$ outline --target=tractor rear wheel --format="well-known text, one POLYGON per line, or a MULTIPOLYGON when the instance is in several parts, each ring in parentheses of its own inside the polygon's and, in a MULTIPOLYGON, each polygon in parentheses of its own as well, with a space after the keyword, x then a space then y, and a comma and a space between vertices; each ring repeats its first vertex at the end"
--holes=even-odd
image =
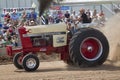
POLYGON ((69 53, 71 58, 74 63, 80 66, 93 67, 93 66, 102 65, 104 63, 108 56, 109 50, 109 45, 108 41, 104 35, 99 31, 95 29, 89 28, 85 28, 83 29, 82 29, 74 34, 70 42, 69 47, 69 53))
POLYGON ((28 54, 23 58, 22 62, 23 68, 27 71, 35 71, 39 66, 39 60, 37 56, 33 54, 28 54))
POLYGON ((16 68, 21 69, 23 69, 22 64, 22 53, 21 52, 16 54, 15 55, 13 58, 13 64, 14 64, 16 68))

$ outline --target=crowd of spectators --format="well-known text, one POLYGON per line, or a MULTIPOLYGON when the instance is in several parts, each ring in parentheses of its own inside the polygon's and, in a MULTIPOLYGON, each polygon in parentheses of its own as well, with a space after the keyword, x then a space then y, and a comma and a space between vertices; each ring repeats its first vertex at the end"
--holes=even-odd
POLYGON ((36 15, 35 11, 31 11, 30 15, 29 13, 28 15, 24 10, 23 12, 20 17, 17 12, 13 11, 10 15, 10 13, 6 12, 3 18, 4 18, 4 22, 2 24, 0 21, 0 47, 2 47, 6 45, 11 45, 16 46, 20 45, 18 43, 18 37, 16 36, 18 36, 17 32, 17 28, 22 25, 26 23, 28 25, 32 25, 36 24, 31 22, 36 22, 37 18, 37 13, 36 15), (31 23, 33 24, 30 24, 31 23))
POLYGON ((55 23, 65 22, 68 26, 68 30, 72 28, 72 27, 76 27, 76 28, 82 24, 86 23, 84 24, 91 23, 96 23, 102 25, 100 26, 104 26, 104 23, 106 20, 104 12, 102 10, 99 12, 98 13, 96 9, 92 11, 90 9, 86 10, 82 8, 78 11, 80 12, 72 11, 71 13, 68 11, 67 11, 64 13, 63 13, 60 11, 56 11, 54 12, 50 15, 48 15, 44 16, 46 21, 44 22, 48 22, 45 24, 54 24, 52 23, 56 24, 55 23))
MULTIPOLYGON (((96 9, 95 9, 92 13, 90 9, 86 10, 82 8, 82 10, 81 8, 77 14, 75 11, 72 11, 71 13, 68 11, 67 11, 63 13, 62 11, 55 11, 50 14, 43 14, 42 18, 39 18, 43 21, 42 24, 46 25, 50 24, 54 24, 62 22, 64 22, 68 25, 67 29, 69 30, 73 27, 77 28, 76 27, 80 24, 83 23, 81 24, 87 23, 98 22, 100 19, 101 23, 102 24, 103 24, 102 22, 106 21, 105 20, 105 15, 103 11, 102 10, 99 14, 96 9)), ((31 11, 31 13, 29 14, 26 13, 26 11, 23 11, 20 17, 16 12, 11 13, 13 14, 7 13, 6 13, 4 17, 4 22, 2 26, 0 22, 0 44, 4 44, 2 43, 9 44, 15 46, 16 46, 20 45, 18 43, 17 33, 16 29, 21 25, 26 25, 31 26, 39 24, 38 18, 36 13, 35 11, 31 11)), ((4 46, 2 45, 0 45, 0 46, 4 46)))
POLYGON ((82 9, 79 10, 79 12, 72 11, 70 14, 70 11, 67 11, 63 13, 62 11, 56 11, 51 14, 43 16, 44 18, 45 24, 53 24, 63 22, 67 23, 69 25, 74 24, 74 26, 80 23, 97 23, 104 24, 105 20, 105 15, 103 11, 102 10, 99 12, 98 13, 96 9, 93 11, 89 10, 91 9, 86 10, 82 8, 82 9))

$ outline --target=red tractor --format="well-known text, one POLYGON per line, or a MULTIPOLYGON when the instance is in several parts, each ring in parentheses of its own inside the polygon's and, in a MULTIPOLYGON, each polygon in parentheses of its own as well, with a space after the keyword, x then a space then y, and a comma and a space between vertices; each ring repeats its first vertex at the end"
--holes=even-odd
POLYGON ((61 57, 61 60, 65 61, 68 65, 72 64, 80 66, 87 66, 89 67, 101 65, 106 59, 108 55, 109 51, 109 45, 107 40, 105 36, 99 31, 95 29, 91 28, 82 28, 78 29, 78 31, 71 35, 71 32, 68 32, 66 29, 66 25, 62 23, 59 24, 45 25, 34 26, 30 27, 21 27, 18 29, 20 41, 21 43, 21 47, 13 49, 12 50, 12 46, 7 46, 7 52, 9 56, 14 56, 13 61, 14 65, 19 69, 25 68, 24 69, 27 71, 33 71, 37 69, 39 65, 39 60, 37 56, 37 52, 43 52, 49 55, 54 52, 56 53, 60 53, 61 57))
MULTIPOLYGON (((12 49, 12 46, 7 46, 7 52, 9 56, 14 56, 13 58, 13 62, 16 68, 17 67, 19 69, 24 69, 27 71, 35 71, 39 66, 39 60, 37 56, 37 52, 43 52, 49 55, 54 52, 57 53, 59 53, 61 56, 61 60, 62 60, 68 64, 71 65, 71 64, 74 65, 89 67, 98 66, 103 64, 107 58, 109 51, 109 45, 108 41, 104 35, 99 30, 92 28, 79 28, 76 32, 72 33, 72 31, 68 31, 66 28, 66 24, 62 23, 58 23, 60 24, 42 25, 35 26, 29 27, 19 27, 18 30, 19 36, 18 34, 21 43, 21 47, 12 49)), ((45 0, 41 0, 43 1, 45 0)))

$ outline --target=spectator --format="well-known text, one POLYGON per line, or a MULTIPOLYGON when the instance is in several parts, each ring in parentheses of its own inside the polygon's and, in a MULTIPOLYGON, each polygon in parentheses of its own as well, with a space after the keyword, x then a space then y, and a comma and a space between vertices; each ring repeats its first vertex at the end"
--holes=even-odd
POLYGON ((105 15, 103 11, 101 10, 100 14, 99 15, 100 24, 104 26, 104 22, 107 21, 105 19, 105 15))
POLYGON ((63 15, 61 11, 58 11, 58 15, 59 19, 63 19, 62 18, 63 15))
POLYGON ((7 37, 7 31, 4 30, 3 32, 4 40, 7 41, 8 40, 7 37))
POLYGON ((2 36, 1 34, 0 37, 0 48, 4 46, 5 42, 5 41, 2 36))
POLYGON ((0 35, 2 35, 2 23, 0 21, 0 35))
POLYGON ((13 22, 13 26, 17 27, 19 21, 19 17, 15 11, 14 11, 11 16, 12 22, 13 22))
POLYGON ((67 10, 65 14, 64 13, 65 19, 66 24, 68 22, 70 22, 70 14, 67 10))
POLYGON ((93 12, 92 18, 92 22, 95 23, 99 23, 97 12, 96 8, 93 12))
POLYGON ((78 18, 75 11, 73 11, 70 18, 71 22, 72 23, 67 24, 71 26, 68 28, 76 27, 77 18, 78 18))
POLYGON ((25 22, 27 18, 27 15, 25 11, 23 11, 21 18, 23 22, 25 22))
POLYGON ((88 18, 90 24, 92 21, 92 19, 90 15, 88 15, 88 18))
POLYGON ((73 22, 75 24, 77 20, 77 16, 75 11, 73 11, 71 15, 72 24, 73 22))
POLYGON ((4 17, 4 21, 7 22, 9 22, 10 18, 11 18, 9 13, 7 12, 4 17))
POLYGON ((54 19, 53 19, 52 15, 49 15, 49 24, 53 24, 54 23, 54 19))
POLYGON ((100 16, 104 16, 104 13, 102 9, 99 15, 100 16))
POLYGON ((75 11, 73 11, 71 15, 71 19, 73 20, 77 20, 76 19, 77 16, 75 11))
MULTIPOLYGON (((35 21, 31 20, 29 24, 31 26, 35 26, 35 24, 36 26, 35 21)), ((24 25, 25 27, 25 22, 24 25)))
POLYGON ((31 20, 36 21, 37 19, 37 13, 36 15, 35 11, 32 11, 29 15, 29 20, 31 20))
POLYGON ((2 28, 2 23, 0 21, 0 28, 2 28))
POLYGON ((87 16, 90 23, 92 22, 91 13, 89 8, 86 13, 87 16))
POLYGON ((88 9, 86 13, 86 14, 89 18, 91 15, 90 9, 88 9))
POLYGON ((7 24, 7 22, 4 22, 3 28, 6 32, 8 30, 6 29, 10 29, 9 28, 7 24))
POLYGON ((85 9, 80 9, 80 15, 81 15, 79 19, 78 20, 82 23, 90 23, 90 22, 87 15, 86 16, 85 9))
POLYGON ((12 36, 16 33, 14 33, 14 29, 12 25, 9 25, 9 29, 8 29, 11 37, 12 36))
POLYGON ((54 12, 53 12, 52 16, 54 20, 57 16, 58 16, 56 11, 54 12))
POLYGON ((55 17, 55 23, 59 23, 63 21, 59 18, 61 17, 57 17, 56 19, 55 17))
POLYGON ((95 8, 93 12, 92 18, 97 18, 98 17, 97 14, 97 10, 95 8))
POLYGON ((64 18, 70 18, 70 14, 67 10, 64 16, 66 17, 64 18))
POLYGON ((5 37, 4 38, 6 42, 7 45, 12 45, 11 38, 10 34, 9 36, 9 31, 7 31, 7 33, 6 31, 4 35, 5 37))
POLYGON ((18 39, 15 34, 11 39, 11 44, 12 42, 13 46, 17 47, 18 45, 18 39))
POLYGON ((18 21, 19 17, 15 11, 14 11, 11 16, 11 19, 14 21, 18 21))

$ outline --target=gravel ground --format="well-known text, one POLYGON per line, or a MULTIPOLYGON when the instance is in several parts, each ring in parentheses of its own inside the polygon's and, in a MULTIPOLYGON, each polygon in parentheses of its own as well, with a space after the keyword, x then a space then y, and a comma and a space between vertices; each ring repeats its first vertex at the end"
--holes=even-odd
POLYGON ((62 61, 53 61, 49 62, 41 62, 39 68, 34 72, 27 72, 23 70, 19 70, 15 68, 13 64, 1 65, 0 66, 0 80, 120 80, 120 69, 119 65, 113 65, 111 62, 107 61, 103 65, 99 67, 89 68, 81 68, 73 66, 69 66, 67 65, 62 61))

